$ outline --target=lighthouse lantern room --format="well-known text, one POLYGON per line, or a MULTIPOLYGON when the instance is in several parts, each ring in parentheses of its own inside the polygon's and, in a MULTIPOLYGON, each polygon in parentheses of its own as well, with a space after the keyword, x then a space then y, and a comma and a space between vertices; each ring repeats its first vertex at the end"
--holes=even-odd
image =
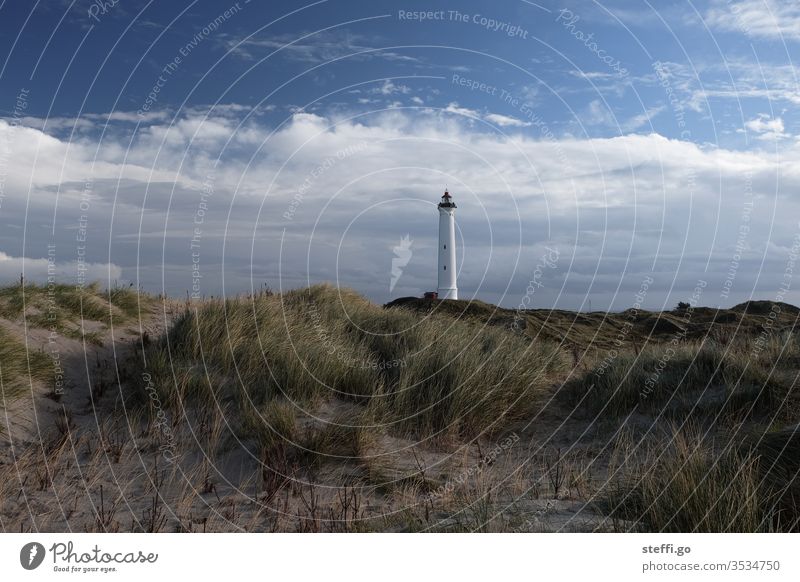
POLYGON ((439 241, 438 264, 438 299, 458 299, 455 238, 455 225, 454 214, 456 206, 449 193, 446 189, 438 205, 439 217, 439 241))

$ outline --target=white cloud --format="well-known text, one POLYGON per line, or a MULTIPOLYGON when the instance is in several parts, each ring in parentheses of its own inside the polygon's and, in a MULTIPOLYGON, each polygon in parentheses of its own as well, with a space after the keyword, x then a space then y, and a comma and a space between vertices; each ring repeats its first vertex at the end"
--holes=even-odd
POLYGON ((472 109, 462 107, 461 108, 457 102, 451 102, 444 110, 445 112, 472 118, 476 118, 480 119, 482 117, 479 111, 472 109))
POLYGON ((529 127, 531 123, 512 117, 496 113, 481 113, 480 111, 459 106, 457 102, 452 102, 442 111, 449 113, 474 119, 484 120, 493 125, 501 127, 529 127))
POLYGON ((796 40, 800 39, 800 5, 792 0, 715 0, 713 4, 705 13, 705 20, 708 25, 724 31, 742 33, 752 37, 773 40, 796 40))
POLYGON ((394 84, 391 80, 386 79, 380 87, 376 88, 371 91, 373 93, 378 93, 382 95, 391 95, 399 93, 402 94, 407 94, 411 92, 411 88, 405 85, 401 84, 394 84))
POLYGON ((658 107, 653 107, 640 114, 633 116, 621 125, 621 129, 626 132, 634 131, 643 127, 651 127, 652 121, 659 114, 666 110, 666 106, 656 106, 658 107))
MULTIPOLYGON (((389 280, 378 277, 391 258, 380 253, 407 233, 415 240, 415 254, 404 274, 404 281, 429 281, 435 277, 435 201, 446 183, 459 202, 458 222, 464 247, 461 287, 489 300, 498 300, 509 284, 506 303, 518 302, 535 259, 530 250, 551 242, 563 249, 565 294, 591 293, 596 305, 604 298, 626 307, 634 301, 628 296, 614 298, 614 281, 658 270, 685 282, 704 272, 712 287, 724 279, 736 242, 747 179, 755 201, 746 254, 734 292, 744 294, 756 278, 773 295, 783 271, 779 249, 791 247, 796 225, 783 218, 800 215, 800 202, 792 193, 800 190, 800 145, 788 142, 776 151, 733 151, 664 138, 656 134, 590 139, 537 139, 538 132, 516 132, 511 138, 469 119, 490 119, 490 115, 453 104, 444 111, 424 108, 413 115, 397 109, 350 119, 298 111, 279 128, 251 120, 242 125, 230 116, 183 114, 172 124, 156 122, 141 128, 133 140, 122 121, 99 142, 86 134, 71 143, 34 129, 0 124, 0 155, 6 142, 12 154, 0 167, 5 173, 3 211, 7 227, 0 234, 0 248, 9 256, 45 256, 40 252, 17 250, 19 227, 49 227, 54 214, 61 259, 72 262, 82 184, 91 175, 93 184, 89 214, 92 263, 119 265, 125 278, 139 281, 148 288, 181 294, 192 285, 190 242, 205 183, 211 174, 212 192, 203 211, 201 253, 204 293, 220 293, 224 272, 226 293, 248 289, 251 282, 290 286, 326 279, 357 288, 383 301, 389 280), (761 253, 771 253, 761 274, 761 253)), ((757 117, 751 127, 762 135, 782 131, 776 120, 757 117)), ((20 264, 6 260, 9 272, 17 276, 20 264)), ((30 236, 28 245, 49 238, 30 236)))
MULTIPOLYGON (((45 258, 12 257, 0 250, 0 285, 8 284, 19 281, 20 275, 24 273, 25 281, 44 283, 48 281, 49 260, 45 258)), ((99 281, 112 283, 121 279, 122 271, 120 267, 114 264, 86 263, 79 265, 77 261, 69 261, 65 262, 54 262, 51 269, 59 282, 66 281, 72 282, 76 281, 80 269, 86 282, 99 281)))
MULTIPOLYGON (((746 130, 756 134, 757 139, 766 140, 773 140, 784 139, 792 137, 785 132, 784 122, 780 117, 772 118, 768 115, 762 114, 757 117, 744 123, 746 130)), ((738 130, 743 133, 746 133, 745 130, 738 130)))
POLYGON ((357 60, 383 59, 391 61, 418 62, 417 58, 391 50, 386 50, 370 46, 367 37, 346 31, 332 30, 315 33, 301 32, 294 34, 274 35, 237 38, 224 34, 218 36, 223 39, 224 47, 232 54, 245 60, 254 60, 272 55, 306 63, 320 63, 342 58, 357 60))
POLYGON ((611 127, 618 125, 607 105, 598 100, 593 100, 583 112, 579 116, 578 121, 583 124, 590 125, 599 125, 611 127))
POLYGON ((599 71, 589 71, 570 69, 566 72, 572 76, 579 78, 590 80, 601 80, 605 81, 610 80, 619 80, 619 75, 614 73, 599 71))
POLYGON ((772 63, 765 60, 752 60, 727 56, 724 60, 706 62, 699 60, 689 64, 673 62, 661 62, 660 74, 640 77, 639 82, 649 85, 658 85, 666 83, 677 101, 674 106, 688 111, 706 114, 710 111, 715 113, 715 117, 723 117, 728 100, 739 109, 747 110, 757 102, 758 107, 781 105, 800 105, 800 90, 796 68, 790 65, 772 63), (724 108, 717 112, 719 106, 724 108))
POLYGON ((111 113, 97 114, 86 114, 82 117, 86 119, 105 121, 117 121, 133 123, 151 123, 159 121, 166 121, 169 117, 169 111, 164 110, 158 111, 143 112, 123 111, 115 111, 111 113))
POLYGON ((484 118, 488 121, 501 127, 527 127, 531 125, 531 123, 520 120, 516 118, 494 113, 489 113, 484 118))

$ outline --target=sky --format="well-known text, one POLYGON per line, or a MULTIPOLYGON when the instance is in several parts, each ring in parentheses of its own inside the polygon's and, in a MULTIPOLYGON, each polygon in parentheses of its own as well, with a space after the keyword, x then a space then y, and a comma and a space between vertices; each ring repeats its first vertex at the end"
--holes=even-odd
POLYGON ((283 290, 321 282, 352 288, 378 303, 435 289, 439 198, 447 187, 456 202, 459 296, 510 306, 615 311, 636 305, 657 311, 691 299, 702 305, 728 307, 752 298, 800 303, 800 268, 794 268, 800 245, 800 87, 792 56, 800 54, 800 5, 789 0, 559 1, 445 2, 322 0, 316 2, 71 0, 0 0, 0 283, 56 278, 76 284, 131 285, 180 297, 234 295, 266 287, 283 290))

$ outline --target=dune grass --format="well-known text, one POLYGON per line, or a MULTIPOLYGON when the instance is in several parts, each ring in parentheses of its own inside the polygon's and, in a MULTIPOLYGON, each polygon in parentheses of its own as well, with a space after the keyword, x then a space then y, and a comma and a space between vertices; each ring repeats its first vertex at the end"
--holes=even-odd
POLYGON ((321 285, 277 295, 262 294, 252 298, 209 301, 181 316, 165 338, 152 346, 149 360, 164 379, 160 386, 177 388, 163 397, 167 401, 213 395, 236 398, 244 409, 258 410, 276 399, 286 399, 307 406, 336 399, 362 405, 371 419, 396 434, 417 436, 444 435, 472 436, 485 432, 496 432, 538 409, 545 386, 567 366, 565 356, 554 344, 538 342, 534 344, 511 332, 445 316, 423 315, 402 309, 385 309, 348 290, 321 285), (212 382, 211 388, 197 386, 198 374, 212 382), (170 376, 174 369, 178 383, 170 376))
POLYGON ((772 530, 800 532, 800 433, 797 426, 788 428, 771 431, 757 437, 748 439, 741 447, 745 454, 753 456, 758 459, 759 481, 762 495, 769 503, 769 514, 772 530))
POLYGON ((619 418, 636 411, 652 415, 663 414, 666 418, 685 419, 689 417, 722 418, 743 418, 751 415, 770 414, 788 419, 796 414, 797 400, 789 382, 775 371, 792 364, 799 354, 797 334, 791 333, 772 337, 758 350, 752 338, 740 338, 725 343, 713 340, 652 344, 638 352, 626 351, 606 359, 566 385, 562 394, 570 404, 591 415, 619 418))
POLYGON ((0 401, 0 407, 4 402, 7 404, 21 396, 26 390, 30 390, 32 382, 46 379, 52 375, 53 365, 51 359, 43 352, 28 350, 25 345, 0 327, 0 385, 3 401, 0 401))
POLYGON ((152 297, 139 291, 131 286, 115 286, 107 290, 102 290, 98 282, 82 287, 60 283, 41 285, 34 283, 8 286, 0 289, 0 316, 14 320, 24 317, 34 326, 46 328, 53 328, 60 332, 68 334, 75 331, 82 320, 95 321, 110 325, 112 320, 116 323, 121 323, 138 315, 140 309, 148 309, 152 302, 152 297))
MULTIPOLYGON (((79 452, 80 479, 61 477, 32 455, 25 466, 38 484, 38 503, 52 485, 71 499, 76 482, 104 485, 107 491, 143 481, 132 516, 96 520, 96 485, 78 513, 90 531, 114 531, 130 524, 131 531, 216 531, 362 531, 368 528, 396 531, 544 531, 571 526, 560 521, 573 507, 596 508, 579 527, 633 531, 798 531, 800 440, 790 426, 799 416, 792 380, 800 361, 798 334, 776 331, 758 345, 755 338, 715 337, 703 343, 689 338, 670 344, 671 329, 658 342, 641 348, 640 336, 630 340, 616 357, 586 367, 573 352, 567 355, 557 344, 509 330, 507 321, 482 304, 464 316, 463 302, 426 303, 414 309, 401 303, 389 309, 377 306, 351 291, 321 285, 289 292, 191 303, 162 337, 137 343, 119 363, 125 417, 115 401, 99 431, 74 431, 81 444, 59 449, 65 465, 79 452), (559 393, 585 417, 574 418, 561 402, 549 402, 566 426, 562 438, 576 444, 574 457, 539 437, 556 425, 523 428, 543 407, 564 378, 574 358, 579 376, 559 393), (606 432, 592 431, 586 417, 608 419, 616 431, 624 415, 638 412, 626 429, 644 444, 621 443, 611 459, 606 432), (512 434, 530 445, 505 448, 496 456, 483 445, 512 434), (159 489, 152 476, 164 473, 163 450, 176 460, 159 489), (151 469, 142 472, 141 460, 152 455, 151 469), (171 519, 154 518, 168 509, 171 519)), ((78 295, 65 287, 56 312, 58 325, 68 330, 86 306, 98 305, 115 320, 135 316, 144 301, 133 288, 103 291, 95 286, 78 295)), ((24 345, 6 340, 0 328, 0 373, 9 394, 21 394, 30 376, 41 377, 52 368, 45 353, 26 353, 24 345)), ((0 290, 0 311, 44 325, 46 291, 27 287, 23 312, 20 287, 14 291, 0 290)), ((20 505, 13 529, 31 512, 20 505)), ((0 482, 0 500, 16 496, 0 482)))
POLYGON ((698 429, 691 425, 677 429, 669 443, 655 442, 643 444, 638 452, 633 452, 628 441, 617 454, 622 461, 612 467, 613 477, 599 495, 599 506, 615 518, 622 520, 618 527, 630 531, 680 532, 748 532, 797 531, 800 514, 800 486, 796 482, 800 477, 797 458, 799 442, 795 431, 771 433, 747 445, 736 445, 731 442, 719 444, 702 437, 698 429))
MULTIPOLYGON (((148 309, 153 302, 153 298, 130 287, 116 287, 103 291, 97 282, 82 288, 72 285, 59 283, 46 285, 28 283, 7 286, 0 289, 0 316, 15 322, 24 318, 26 327, 45 329, 69 338, 86 341, 96 345, 102 345, 100 329, 86 329, 82 324, 86 322, 98 322, 105 325, 124 322, 138 314, 140 308, 148 309)), ((53 365, 52 359, 42 351, 26 350, 25 345, 0 326, 0 370, 4 395, 7 401, 13 400, 29 387, 32 381, 52 379, 53 365)))

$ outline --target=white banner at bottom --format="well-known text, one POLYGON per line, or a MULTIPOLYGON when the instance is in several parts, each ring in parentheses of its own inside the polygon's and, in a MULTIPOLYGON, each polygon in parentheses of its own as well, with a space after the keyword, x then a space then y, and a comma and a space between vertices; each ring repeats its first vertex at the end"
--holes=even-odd
POLYGON ((233 580, 244 575, 262 578, 359 582, 358 581, 460 580, 552 579, 647 580, 799 580, 797 537, 790 534, 80 534, 28 534, 0 534, 0 569, 5 580, 141 580, 145 578, 164 580, 179 576, 186 580, 233 580))

